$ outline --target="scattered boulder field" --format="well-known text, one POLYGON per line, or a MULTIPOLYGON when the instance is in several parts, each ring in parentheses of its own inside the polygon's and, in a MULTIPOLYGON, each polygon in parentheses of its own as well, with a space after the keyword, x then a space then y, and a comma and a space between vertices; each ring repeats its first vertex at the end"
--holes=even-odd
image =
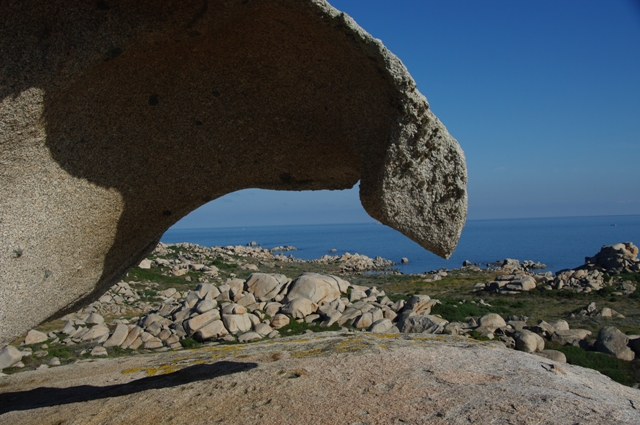
MULTIPOLYGON (((592 330, 571 327, 566 320, 529 322, 529 317, 491 313, 450 322, 431 310, 441 302, 423 294, 399 297, 376 287, 350 283, 346 278, 371 270, 388 270, 393 262, 379 257, 373 259, 358 254, 328 255, 316 260, 301 260, 280 251, 293 251, 293 246, 269 250, 257 245, 209 248, 185 243, 172 245, 160 243, 149 257, 141 262, 138 269, 141 273, 148 271, 171 282, 179 279, 188 285, 170 286, 152 281, 120 281, 89 306, 63 317, 59 328, 41 331, 32 328, 22 339, 0 351, 0 368, 9 373, 36 368, 40 369, 66 364, 77 359, 185 349, 201 344, 212 345, 246 343, 276 338, 302 332, 335 331, 351 332, 364 331, 376 334, 439 334, 489 340, 504 347, 538 355, 562 363, 568 361, 562 352, 548 347, 571 345, 610 355, 629 362, 640 355, 640 337, 623 333, 613 326, 602 326, 594 342, 592 330), (304 272, 293 278, 280 273, 259 272, 261 266, 272 268, 286 264, 304 267, 331 265, 337 274, 304 272), (236 277, 240 270, 249 273, 247 278, 236 277)), ((537 274, 530 271, 540 267, 539 263, 504 260, 491 269, 503 273, 490 281, 476 284, 472 290, 508 295, 539 289, 588 293, 597 290, 589 276, 601 276, 600 287, 617 283, 622 294, 632 294, 636 288, 631 282, 604 277, 638 268, 637 249, 632 243, 606 247, 576 270, 559 272, 555 277, 549 273, 537 274), (581 278, 591 283, 583 287, 581 278), (553 284, 560 279, 566 285, 553 284)), ((594 301, 566 317, 581 318, 625 318, 622 314, 609 307, 598 308, 594 301)), ((419 275, 425 282, 436 282, 448 276, 447 270, 419 275)), ((477 265, 465 264, 461 270, 477 269, 477 265)), ((481 299, 479 305, 491 306, 481 299)))

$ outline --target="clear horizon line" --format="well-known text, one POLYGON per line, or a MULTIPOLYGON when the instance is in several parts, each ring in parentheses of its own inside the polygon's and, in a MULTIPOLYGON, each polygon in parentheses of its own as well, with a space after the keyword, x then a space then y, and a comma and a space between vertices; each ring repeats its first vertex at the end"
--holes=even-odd
MULTIPOLYGON (((281 224, 251 225, 216 226, 180 227, 176 228, 170 227, 167 231, 172 229, 177 230, 214 229, 241 228, 272 227, 285 227, 308 226, 341 225, 383 224, 372 218, 373 221, 362 222, 322 223, 281 224)), ((569 218, 602 217, 619 217, 640 216, 640 214, 597 214, 595 215, 578 215, 556 216, 519 217, 484 218, 482 219, 466 219, 467 222, 491 221, 510 220, 521 220, 544 219, 569 218)))

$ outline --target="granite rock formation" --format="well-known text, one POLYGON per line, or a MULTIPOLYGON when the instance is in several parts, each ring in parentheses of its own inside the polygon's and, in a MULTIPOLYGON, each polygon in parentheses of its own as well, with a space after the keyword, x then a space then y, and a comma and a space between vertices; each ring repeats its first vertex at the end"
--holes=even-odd
POLYGON ((291 1, 204 0, 160 2, 130 0, 97 2, 10 0, 3 3, 0 18, 0 206, 0 346, 47 318, 60 316, 98 298, 132 266, 139 263, 156 245, 163 232, 187 213, 225 194, 245 188, 288 190, 346 189, 360 181, 360 201, 372 217, 398 230, 438 255, 447 257, 453 251, 466 217, 466 171, 463 151, 434 114, 400 60, 345 15, 321 0, 291 1))
POLYGON ((640 394, 637 389, 623 386, 595 371, 516 351, 503 349, 492 343, 483 343, 458 337, 415 334, 397 338, 387 335, 336 332, 319 335, 298 336, 243 345, 206 347, 201 349, 93 361, 5 376, 0 392, 0 419, 4 423, 37 424, 48 423, 83 424, 89 423, 182 424, 207 423, 244 424, 306 423, 311 419, 314 424, 485 424, 494 423, 527 424, 634 424, 640 423, 640 394))

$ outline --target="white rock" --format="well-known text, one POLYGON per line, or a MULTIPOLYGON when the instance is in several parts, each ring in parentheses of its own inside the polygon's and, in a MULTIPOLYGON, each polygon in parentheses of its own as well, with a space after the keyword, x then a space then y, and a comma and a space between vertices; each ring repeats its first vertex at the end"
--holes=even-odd
POLYGON ((61 365, 60 359, 56 357, 52 357, 54 358, 51 358, 49 362, 48 361, 49 366, 57 366, 61 365))
POLYGON ((11 367, 22 361, 23 353, 14 346, 9 345, 0 351, 0 370, 11 367))
POLYGON ((557 331, 562 331, 569 330, 570 328, 568 322, 564 320, 558 320, 550 324, 557 331))
POLYGON ((264 309, 265 313, 271 316, 273 316, 277 314, 280 309, 283 305, 281 303, 277 302, 270 302, 265 305, 264 309))
MULTIPOLYGON (((194 335, 194 338, 200 341, 204 341, 209 339, 222 337, 228 334, 228 332, 221 320, 214 320, 198 330, 194 335)), ((166 341, 169 343, 169 340, 166 341)))
POLYGON ((62 333, 63 333, 67 335, 71 335, 71 334, 75 333, 76 330, 74 326, 73 325, 73 321, 69 320, 67 320, 64 327, 63 326, 62 333))
POLYGON ((108 338, 109 334, 109 330, 106 326, 102 325, 96 325, 90 329, 81 337, 82 341, 89 341, 94 340, 98 341, 104 338, 108 338))
POLYGON ((276 330, 288 325, 290 321, 289 317, 283 314, 279 313, 275 315, 271 319, 270 323, 272 327, 276 330))
POLYGON ((245 307, 241 305, 234 303, 229 303, 231 304, 224 305, 221 310, 223 315, 228 314, 243 314, 247 313, 247 311, 245 307))
POLYGON ((138 339, 141 334, 142 334, 143 330, 142 328, 138 326, 134 326, 134 327, 130 329, 125 341, 119 346, 124 349, 131 348, 133 347, 130 347, 136 339, 138 339))
POLYGON ((260 301, 267 301, 271 300, 277 296, 284 285, 287 283, 288 279, 286 276, 278 274, 254 273, 248 277, 245 286, 247 291, 255 296, 256 299, 260 301))
POLYGON ((347 282, 335 276, 329 275, 323 275, 316 273, 304 273, 293 281, 286 297, 286 302, 299 298, 305 298, 319 305, 323 302, 329 302, 340 298, 342 292, 346 292, 349 285, 347 282))
POLYGON ((84 322, 88 325, 102 325, 104 322, 104 317, 103 317, 97 313, 91 313, 84 322))
POLYGON ((232 334, 244 333, 250 330, 252 326, 252 323, 250 319, 248 314, 223 314, 223 320, 224 324, 228 331, 232 334))
POLYGON ((375 333, 386 333, 393 327, 393 323, 388 319, 384 318, 376 321, 368 328, 368 331, 375 333))
POLYGON ((368 328, 372 325, 373 321, 373 316, 371 312, 366 312, 358 317, 353 323, 353 326, 359 329, 368 328))
POLYGON ((150 269, 152 264, 152 261, 148 259, 144 259, 139 263, 138 267, 142 269, 150 269))
POLYGON ((480 318, 478 323, 481 328, 485 328, 493 330, 506 326, 506 322, 504 320, 499 314, 494 313, 490 313, 480 318))
POLYGON ((97 346, 93 348, 90 353, 91 356, 106 356, 108 355, 107 351, 104 347, 100 346, 97 346))
POLYGON ((217 307, 217 301, 212 299, 202 299, 196 306, 196 311, 199 313, 204 313, 213 309, 217 307))
POLYGON ((545 342, 544 344, 544 339, 535 333, 527 330, 522 330, 520 331, 516 331, 513 336, 515 340, 515 346, 516 350, 523 351, 529 353, 535 353, 544 350, 545 342))
POLYGON ((41 332, 34 329, 31 329, 27 334, 24 341, 24 344, 27 345, 35 344, 43 342, 47 340, 47 335, 41 332))
POLYGON ((111 336, 103 345, 105 347, 120 346, 124 342, 127 337, 129 333, 129 329, 127 325, 123 324, 117 324, 116 328, 111 336))
POLYGON ((156 337, 150 337, 144 344, 144 348, 147 349, 155 349, 162 348, 163 346, 163 341, 156 337))
POLYGON ((273 332, 273 328, 269 325, 265 323, 259 323, 255 325, 254 326, 254 331, 258 333, 263 336, 266 336, 273 332))
POLYGON ((317 310, 318 306, 310 300, 306 298, 296 298, 284 305, 280 310, 283 314, 287 314, 293 318, 298 319, 303 318, 313 313, 317 310))
POLYGON ((254 341, 261 339, 262 339, 262 335, 256 332, 248 332, 243 334, 238 337, 238 341, 244 343, 254 341))
POLYGON ((185 326, 185 330, 190 334, 194 333, 207 324, 215 320, 220 320, 220 315, 219 310, 215 309, 212 309, 200 315, 196 316, 189 320, 184 322, 185 326))

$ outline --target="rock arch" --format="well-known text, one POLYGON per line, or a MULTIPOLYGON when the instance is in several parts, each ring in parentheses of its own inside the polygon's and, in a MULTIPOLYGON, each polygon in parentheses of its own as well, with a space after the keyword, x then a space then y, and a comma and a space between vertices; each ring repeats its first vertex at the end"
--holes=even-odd
POLYGON ((0 31, 0 221, 3 246, 0 256, 0 346, 48 317, 61 315, 95 299, 152 249, 164 231, 184 215, 210 200, 243 188, 290 190, 339 189, 352 187, 359 179, 361 203, 372 217, 398 230, 438 255, 447 257, 454 249, 466 217, 466 169, 462 150, 431 111, 401 62, 346 15, 321 0, 208 0, 169 2, 138 1, 56 2, 15 0, 3 2, 0 31))

